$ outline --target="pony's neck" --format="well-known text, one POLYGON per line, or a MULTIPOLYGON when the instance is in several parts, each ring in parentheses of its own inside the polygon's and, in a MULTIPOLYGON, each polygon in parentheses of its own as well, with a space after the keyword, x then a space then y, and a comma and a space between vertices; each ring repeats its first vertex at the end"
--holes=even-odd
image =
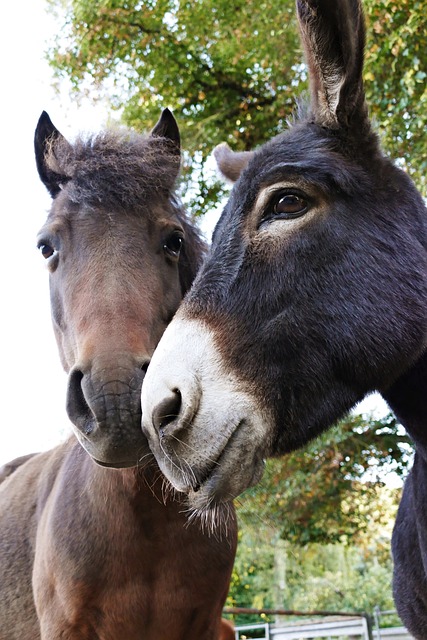
POLYGON ((107 496, 112 500, 120 499, 153 501, 164 504, 165 494, 169 494, 162 475, 153 457, 148 458, 144 466, 120 469, 112 469, 98 465, 93 461, 74 436, 72 435, 67 444, 70 448, 71 461, 81 472, 86 480, 88 487, 102 488, 102 495, 107 496))
POLYGON ((398 379, 387 391, 382 394, 400 422, 405 428, 415 443, 418 451, 427 463, 427 350, 417 362, 413 365, 411 369, 398 379))
POLYGON ((118 490, 123 496, 127 495, 129 499, 147 500, 150 501, 154 498, 157 501, 162 501, 162 488, 163 482, 162 477, 157 465, 153 464, 143 468, 113 469, 104 469, 100 472, 99 466, 94 470, 96 474, 101 474, 103 485, 104 487, 108 483, 110 492, 115 494, 118 490))

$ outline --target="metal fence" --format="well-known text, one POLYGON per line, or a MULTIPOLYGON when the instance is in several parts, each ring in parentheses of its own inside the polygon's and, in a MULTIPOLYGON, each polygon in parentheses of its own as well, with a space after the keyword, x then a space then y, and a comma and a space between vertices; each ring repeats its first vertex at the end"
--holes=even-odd
POLYGON ((345 619, 343 618, 317 621, 290 623, 285 626, 278 626, 267 623, 255 625, 242 625, 236 627, 236 640, 242 640, 252 638, 260 638, 263 640, 311 640, 324 638, 329 639, 335 638, 361 640, 371 640, 366 619, 359 617, 345 619), (259 630, 263 630, 263 635, 259 636, 259 630))
POLYGON ((293 622, 283 626, 279 626, 268 623, 236 626, 235 633, 236 640, 244 640, 254 638, 261 640, 318 640, 322 639, 335 640, 409 640, 413 638, 404 627, 380 628, 378 623, 379 619, 378 614, 376 620, 374 616, 375 628, 372 629, 367 616, 341 617, 337 619, 331 618, 314 621, 293 622))

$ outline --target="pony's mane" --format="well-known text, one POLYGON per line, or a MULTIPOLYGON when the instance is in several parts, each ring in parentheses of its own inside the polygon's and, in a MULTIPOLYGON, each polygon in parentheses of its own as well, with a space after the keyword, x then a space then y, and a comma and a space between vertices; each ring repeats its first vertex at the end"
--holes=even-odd
POLYGON ((163 138, 137 134, 128 130, 105 130, 88 136, 81 135, 71 144, 63 138, 53 141, 46 158, 47 167, 64 178, 63 186, 67 185, 67 195, 71 201, 79 205, 99 206, 130 211, 138 209, 147 198, 172 192, 179 167, 179 156, 171 152, 170 142, 163 138))

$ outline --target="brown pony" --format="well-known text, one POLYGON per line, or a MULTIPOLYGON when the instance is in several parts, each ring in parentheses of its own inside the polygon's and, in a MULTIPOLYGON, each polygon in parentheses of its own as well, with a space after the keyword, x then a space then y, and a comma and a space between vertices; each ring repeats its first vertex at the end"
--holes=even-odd
POLYGON ((219 640, 235 640, 236 636, 236 632, 235 632, 233 624, 227 620, 223 619, 221 622, 221 630, 219 638, 219 640))
MULTIPOLYGON (((53 197, 51 212, 39 235, 38 246, 49 268, 53 324, 62 362, 68 374, 67 408, 76 436, 50 451, 22 459, 4 468, 0 490, 0 640, 217 640, 220 633, 222 607, 227 593, 236 545, 236 523, 233 509, 217 512, 224 525, 209 536, 197 522, 189 523, 184 502, 163 482, 141 430, 140 394, 143 377, 154 348, 194 277, 205 247, 173 193, 180 163, 179 132, 172 114, 166 110, 149 136, 108 132, 69 144, 43 112, 35 133, 35 149, 39 175, 53 197)), ((44 411, 48 414, 48 394, 44 411)))

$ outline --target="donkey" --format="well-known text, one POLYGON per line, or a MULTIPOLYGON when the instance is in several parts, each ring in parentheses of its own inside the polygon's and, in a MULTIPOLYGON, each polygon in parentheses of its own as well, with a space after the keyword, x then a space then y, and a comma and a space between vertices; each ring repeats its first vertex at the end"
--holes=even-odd
POLYGON ((407 175, 383 155, 369 120, 362 79, 364 39, 364 19, 360 0, 297 0, 297 13, 309 72, 311 101, 306 113, 285 131, 254 152, 240 154, 222 145, 215 151, 220 170, 236 183, 215 230, 211 251, 189 294, 157 347, 143 386, 143 430, 163 472, 197 509, 229 500, 261 478, 264 457, 281 455, 300 447, 332 425, 369 393, 378 389, 412 437, 417 448, 412 471, 406 482, 393 536, 395 601, 402 619, 415 638, 427 639, 427 394, 427 213, 423 200, 407 175))
POLYGON ((0 640, 218 640, 222 628, 221 612, 227 594, 236 546, 236 526, 233 508, 221 508, 217 516, 226 520, 222 529, 207 536, 199 522, 189 523, 184 501, 165 485, 141 429, 140 387, 152 352, 195 275, 204 252, 204 244, 173 191, 180 165, 179 132, 173 115, 166 109, 150 135, 143 136, 127 132, 106 132, 69 144, 54 126, 46 112, 41 115, 35 134, 36 160, 40 177, 53 198, 51 210, 37 242, 49 271, 53 323, 62 363, 68 373, 67 410, 76 435, 50 451, 20 459, 4 468, 0 490, 0 640))

